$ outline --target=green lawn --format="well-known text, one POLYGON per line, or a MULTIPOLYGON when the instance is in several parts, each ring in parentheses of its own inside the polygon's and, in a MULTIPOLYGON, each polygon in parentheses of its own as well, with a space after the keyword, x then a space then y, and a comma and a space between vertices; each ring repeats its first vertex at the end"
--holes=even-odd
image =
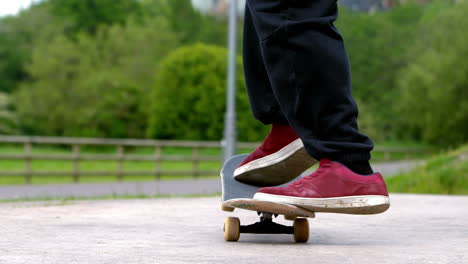
MULTIPOLYGON (((32 160, 32 170, 37 172, 46 171, 68 172, 73 170, 73 161, 54 161, 32 160)), ((84 172, 89 171, 117 171, 117 161, 80 161, 80 171, 84 172)), ((154 170, 155 166, 154 162, 146 161, 125 161, 123 166, 125 171, 149 171, 154 170)), ((65 183, 72 182, 73 178, 70 176, 35 176, 31 179, 33 184, 57 183, 65 183)), ((161 170, 169 172, 172 171, 190 171, 192 167, 192 162, 185 162, 165 161, 161 163, 161 170)), ((25 162, 20 160, 0 160, 0 171, 6 171, 19 172, 25 170, 25 162)), ((62 148, 43 146, 34 146, 32 154, 71 154, 71 148, 62 148)), ((81 154, 116 154, 115 148, 102 147, 96 148, 89 147, 81 149, 81 154)), ((188 148, 162 148, 162 155, 184 155, 190 157, 192 154, 192 150, 188 148)), ((80 182, 103 182, 116 181, 117 175, 115 176, 80 176, 80 182)), ((23 153, 23 148, 18 145, 0 145, 0 154, 19 154, 23 153)), ((0 179, 0 185, 11 184, 23 184, 25 180, 23 176, 2 176, 0 179)), ((200 162, 199 169, 215 171, 219 170, 221 166, 219 161, 200 162)), ((148 148, 126 149, 126 153, 130 154, 147 155, 153 155, 154 149, 148 148)), ((123 180, 132 181, 145 181, 154 179, 154 176, 150 176, 133 175, 131 176, 125 176, 123 180)), ((199 151, 201 155, 220 155, 219 149, 203 149, 199 151)), ((191 178, 191 175, 179 176, 168 175, 162 175, 160 179, 168 180, 172 179, 191 178)), ((218 175, 203 175, 199 177, 215 177, 218 175)))
POLYGON ((50 197, 30 198, 8 199, 0 199, 0 203, 23 202, 35 202, 39 201, 43 202, 47 202, 54 206, 59 205, 66 205, 71 204, 75 201, 92 200, 114 200, 119 199, 123 200, 132 199, 149 199, 172 198, 192 198, 213 197, 220 196, 222 193, 214 193, 216 194, 196 195, 198 194, 192 195, 116 195, 108 196, 86 197, 76 197, 72 196, 68 197, 50 197))
MULTIPOLYGON (((73 170, 73 161, 50 161, 34 160, 32 163, 32 169, 37 172, 46 171, 68 172, 73 170)), ((191 175, 180 176, 170 175, 170 171, 190 171, 192 167, 192 162, 183 162, 165 161, 161 163, 161 170, 169 172, 165 175, 161 175, 161 179, 166 180, 186 178, 191 178, 191 175)), ((117 161, 80 161, 80 170, 84 172, 89 171, 117 171, 117 161)), ((43 145, 39 146, 35 145, 32 150, 33 154, 71 154, 71 147, 59 147, 43 145)), ((124 171, 150 171, 154 169, 156 165, 152 162, 142 161, 124 161, 124 171)), ((68 183, 74 179, 70 176, 32 176, 32 184, 61 183, 68 183)), ((25 170, 25 162, 17 160, 0 160, 0 171, 20 172, 25 170)), ((85 147, 80 150, 82 154, 116 154, 115 148, 107 147, 85 147)), ((190 157, 192 154, 192 149, 188 148, 173 148, 170 147, 162 149, 162 155, 184 155, 190 157)), ((117 180, 117 176, 80 176, 80 182, 111 182, 117 180)), ((0 154, 20 154, 24 151, 21 145, 9 144, 2 144, 0 147, 0 154)), ((26 181, 23 176, 0 176, 0 185, 13 184, 22 184, 26 181)), ((221 163, 217 161, 212 161, 208 162, 200 162, 199 170, 219 171, 221 167, 221 163)), ((153 155, 154 148, 130 148, 125 150, 127 154, 153 155)), ((399 147, 427 147, 425 144, 389 142, 378 146, 399 147)), ((123 181, 144 181, 153 180, 155 176, 150 176, 132 175, 134 176, 124 176, 123 181)), ((200 149, 200 155, 210 155, 221 156, 221 150, 216 148, 200 149)), ((393 153, 391 157, 392 160, 405 159, 405 153, 393 153)), ((374 152, 373 157, 374 161, 383 160, 385 155, 380 152, 374 152)), ((419 154, 413 154, 412 158, 422 159, 427 157, 428 154, 421 153, 419 154)), ((213 175, 200 175, 200 177, 218 177, 217 172, 213 175)), ((252 149, 241 149, 238 153, 248 153, 252 149)))
POLYGON ((390 192, 420 193, 443 194, 468 194, 468 144, 456 150, 448 153, 441 154, 428 160, 426 164, 415 169, 410 172, 393 177, 387 180, 387 184, 390 192))

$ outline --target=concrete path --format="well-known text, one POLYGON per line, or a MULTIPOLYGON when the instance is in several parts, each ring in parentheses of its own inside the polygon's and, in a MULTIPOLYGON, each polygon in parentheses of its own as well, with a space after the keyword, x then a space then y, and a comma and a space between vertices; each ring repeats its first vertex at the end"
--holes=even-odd
MULTIPOLYGON (((240 210, 230 214, 219 210, 219 197, 190 199, 186 198, 135 200, 79 201, 65 204, 43 203, 45 202, 0 204, 0 263, 10 264, 29 263, 105 264, 184 263, 318 263, 322 264, 333 263, 412 263, 416 264, 429 263, 468 263, 468 196, 395 195, 391 195, 392 205, 389 211, 381 215, 364 216, 326 214, 317 214, 317 218, 310 220, 311 238, 308 244, 295 244, 291 235, 256 235, 242 234, 239 242, 225 242, 223 238, 222 225, 225 216, 235 215, 240 217, 242 223, 251 223, 257 220, 256 213, 240 210)), ((281 223, 291 223, 281 219, 281 223)))
MULTIPOLYGON (((212 179, 182 180, 154 182, 126 182, 104 183, 61 184, 39 185, 22 185, 0 186, 0 199, 42 198, 69 197, 97 197, 117 195, 146 195, 150 196, 161 195, 189 195, 212 194, 221 192, 221 182, 217 177, 212 179)), ((421 161, 398 161, 400 162, 379 163, 373 164, 374 169, 381 172, 385 177, 390 177, 403 171, 407 171, 415 167, 421 161)))
POLYGON ((420 165, 424 163, 424 161, 412 160, 408 161, 403 161, 385 162, 373 163, 372 166, 374 171, 382 173, 383 176, 387 178, 390 177, 394 176, 400 173, 409 171, 416 167, 416 166, 420 165))
POLYGON ((143 182, 126 182, 104 183, 57 184, 39 185, 20 185, 0 186, 0 199, 40 198, 80 197, 100 197, 116 195, 145 195, 149 196, 164 195, 192 195, 215 194, 221 192, 221 181, 217 178, 203 179, 143 182))

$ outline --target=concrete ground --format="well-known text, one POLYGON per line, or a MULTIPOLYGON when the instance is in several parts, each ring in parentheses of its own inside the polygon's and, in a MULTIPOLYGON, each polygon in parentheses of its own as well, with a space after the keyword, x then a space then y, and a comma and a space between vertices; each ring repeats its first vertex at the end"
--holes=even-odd
POLYGON ((239 242, 224 242, 222 228, 224 217, 232 215, 240 216, 242 223, 252 223, 257 218, 255 213, 241 210, 230 213, 220 211, 220 197, 189 199, 185 198, 136 200, 75 201, 64 204, 54 202, 0 203, 0 263, 10 264, 23 263, 85 263, 89 264, 120 263, 299 263, 468 263, 468 196, 399 195, 391 195, 392 205, 389 211, 381 215, 367 216, 317 214, 317 218, 310 220, 311 238, 308 244, 295 244, 291 235, 254 235, 242 234, 239 242))
MULTIPOLYGON (((62 197, 99 197, 117 195, 146 195, 150 196, 163 195, 188 195, 213 194, 221 192, 221 182, 219 178, 211 178, 207 179, 196 179, 184 180, 162 181, 140 182, 123 182, 101 183, 82 183, 35 185, 12 185, 0 186, 0 199, 16 199, 62 197)), ((420 161, 397 161, 395 162, 377 163, 373 164, 374 170, 380 172, 386 177, 390 177, 404 171, 409 171, 422 162, 420 161)))

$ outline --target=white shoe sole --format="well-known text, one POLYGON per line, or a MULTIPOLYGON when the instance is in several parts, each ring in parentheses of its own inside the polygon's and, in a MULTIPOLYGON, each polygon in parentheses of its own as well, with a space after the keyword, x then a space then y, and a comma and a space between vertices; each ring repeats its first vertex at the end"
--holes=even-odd
POLYGON ((259 186, 274 186, 289 182, 316 163, 317 161, 310 156, 305 150, 303 143, 300 138, 295 140, 278 151, 274 153, 256 160, 254 160, 238 168, 234 172, 234 178, 237 180, 242 182, 259 186))
POLYGON ((254 199, 258 200, 295 205, 314 212, 327 212, 334 213, 357 214, 376 214, 384 212, 390 207, 390 202, 389 197, 381 195, 374 195, 352 196, 343 197, 321 198, 308 198, 288 196, 277 195, 262 193, 255 193, 254 199))

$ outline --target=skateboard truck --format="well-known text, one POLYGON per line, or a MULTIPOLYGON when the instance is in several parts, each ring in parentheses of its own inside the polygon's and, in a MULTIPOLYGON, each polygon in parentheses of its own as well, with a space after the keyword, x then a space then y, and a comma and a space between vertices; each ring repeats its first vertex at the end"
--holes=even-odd
MULTIPOLYGON (((294 234, 294 226, 287 226, 283 225, 273 222, 273 218, 273 214, 269 213, 265 213, 257 212, 260 216, 260 221, 250 225, 240 226, 240 233, 263 234, 294 234)), ((278 215, 274 215, 276 217, 278 215)))
POLYGON ((260 221, 250 225, 241 226, 239 218, 235 217, 226 217, 224 225, 224 237, 226 241, 238 241, 241 233, 260 234, 294 234, 294 240, 299 243, 304 243, 308 241, 309 237, 309 226, 307 218, 295 218, 293 226, 289 226, 283 225, 273 222, 273 216, 277 217, 277 214, 268 213, 262 212, 258 212, 260 217, 260 221))

